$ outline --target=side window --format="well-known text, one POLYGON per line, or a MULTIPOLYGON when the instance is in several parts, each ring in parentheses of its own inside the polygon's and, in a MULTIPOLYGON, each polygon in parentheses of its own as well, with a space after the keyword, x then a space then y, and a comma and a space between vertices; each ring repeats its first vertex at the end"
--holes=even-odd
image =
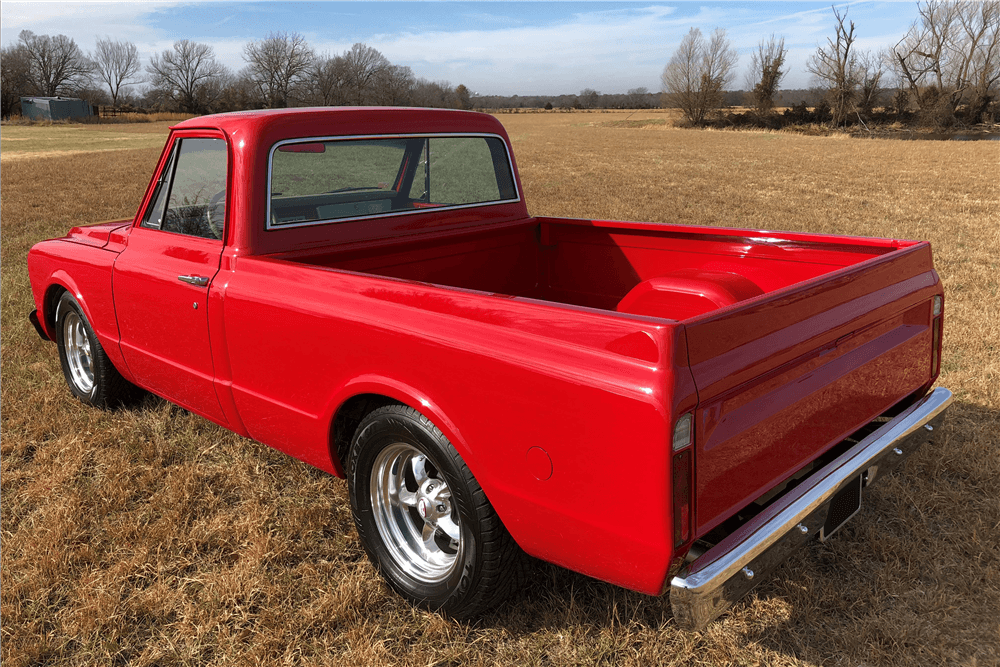
POLYGON ((177 146, 175 145, 157 183, 153 197, 141 224, 145 227, 157 229, 161 228, 165 203, 169 186, 170 178, 172 176, 177 146))
POLYGON ((187 138, 179 140, 152 202, 142 225, 171 232, 214 239, 222 239, 225 213, 227 169, 227 155, 225 141, 221 139, 199 138, 187 138))

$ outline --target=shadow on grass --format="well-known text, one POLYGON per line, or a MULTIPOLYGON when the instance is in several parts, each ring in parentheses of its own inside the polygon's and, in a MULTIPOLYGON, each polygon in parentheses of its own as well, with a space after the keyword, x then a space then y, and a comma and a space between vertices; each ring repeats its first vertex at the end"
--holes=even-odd
MULTIPOLYGON (((1000 551, 997 536, 1000 519, 1000 458, 997 454, 1000 411, 958 400, 953 403, 938 442, 923 446, 900 471, 876 485, 865 496, 861 512, 826 545, 814 540, 794 554, 750 594, 699 635, 699 643, 723 635, 740 647, 751 647, 797 659, 827 661, 836 653, 852 662, 926 664, 929 655, 944 661, 990 660, 995 642, 995 611, 1000 608, 1000 551)), ((634 633, 650 636, 681 633, 673 619, 668 596, 654 597, 634 593, 534 560, 523 592, 480 624, 501 628, 517 638, 541 632, 634 633)))
MULTIPOLYGON (((227 481, 230 467, 259 479, 264 538, 248 527, 239 541, 263 539, 276 554, 259 561, 279 580, 317 570, 306 591, 290 579, 283 584, 309 601, 317 585, 336 590, 339 581, 351 582, 324 620, 305 624, 294 615, 269 618, 252 603, 206 600, 182 589, 174 602, 230 615, 235 608, 250 615, 252 627, 289 624, 297 633, 344 642, 343 634, 368 623, 390 638, 402 634, 440 650, 490 661, 512 650, 541 664, 662 664, 666 656, 699 657, 711 664, 739 659, 749 664, 804 662, 856 664, 990 664, 990 650, 996 646, 995 620, 1000 604, 1000 550, 996 527, 1000 524, 1000 459, 996 452, 1000 411, 959 401, 953 405, 939 442, 913 455, 903 470, 880 481, 865 498, 861 512, 828 544, 812 542, 796 553, 756 590, 701 633, 682 632, 675 623, 667 596, 645 596, 532 559, 523 589, 495 613, 461 626, 454 635, 436 635, 434 628, 450 627, 432 614, 416 613, 376 581, 354 536, 344 483, 325 484, 326 475, 262 446, 237 460, 229 451, 198 475, 207 440, 217 432, 186 433, 203 423, 153 395, 146 395, 135 408, 149 413, 146 428, 168 428, 159 438, 170 444, 153 454, 137 452, 138 459, 182 473, 186 462, 194 464, 178 498, 190 513, 177 515, 181 525, 217 517, 226 523, 235 519, 225 511, 253 496, 239 480, 227 481), (309 492, 287 488, 316 481, 309 492), (317 503, 315 493, 336 495, 317 503)), ((218 556, 209 555, 189 567, 208 580, 228 570, 235 545, 226 544, 218 556)), ((168 532, 178 543, 209 544, 186 528, 168 532)), ((189 551, 175 551, 163 563, 169 570, 189 556, 189 551)), ((144 487, 135 489, 136 499, 149 491, 144 487)))

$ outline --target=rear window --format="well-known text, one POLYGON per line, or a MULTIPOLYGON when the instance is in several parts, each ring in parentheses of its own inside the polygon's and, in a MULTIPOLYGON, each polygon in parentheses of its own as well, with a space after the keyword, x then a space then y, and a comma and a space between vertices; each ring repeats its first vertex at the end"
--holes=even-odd
POLYGON ((424 210, 484 205, 518 200, 505 143, 498 136, 459 136, 450 135, 336 140, 304 140, 278 143, 271 152, 268 228, 354 219, 389 214, 414 213, 424 210))

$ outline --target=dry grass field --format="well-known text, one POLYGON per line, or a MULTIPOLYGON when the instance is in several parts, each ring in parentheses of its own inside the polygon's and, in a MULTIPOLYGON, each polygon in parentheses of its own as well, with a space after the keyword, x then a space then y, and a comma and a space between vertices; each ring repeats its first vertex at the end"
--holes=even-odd
POLYGON ((2 450, 0 658, 5 667, 36 665, 663 665, 1000 665, 1000 169, 1000 142, 914 142, 688 130, 634 122, 655 116, 616 114, 514 114, 500 116, 512 137, 531 213, 930 239, 946 290, 945 352, 940 383, 957 394, 940 446, 913 456, 902 473, 877 485, 858 516, 829 543, 800 550, 751 596, 703 633, 681 633, 673 623, 668 600, 639 595, 540 563, 533 566, 526 590, 498 613, 468 625, 412 609, 382 586, 353 532, 345 483, 152 397, 134 409, 106 413, 84 407, 65 389, 54 344, 39 341, 25 317, 32 306, 24 256, 31 245, 80 223, 133 215, 165 136, 166 124, 73 128, 2 128, 2 450))
POLYGON ((4 163, 14 160, 39 157, 43 154, 47 157, 64 157, 81 154, 143 148, 162 148, 166 130, 170 122, 137 124, 84 124, 54 123, 45 125, 17 124, 4 125, 0 137, 0 160, 4 163))

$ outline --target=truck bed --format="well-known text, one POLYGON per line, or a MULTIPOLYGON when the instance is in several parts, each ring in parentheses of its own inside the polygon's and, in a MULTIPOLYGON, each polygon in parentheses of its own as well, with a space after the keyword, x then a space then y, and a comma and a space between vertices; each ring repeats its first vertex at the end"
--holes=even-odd
POLYGON ((818 277, 903 247, 903 242, 837 237, 835 243, 822 241, 822 237, 659 225, 548 218, 536 218, 518 223, 442 238, 412 239, 286 254, 282 258, 312 265, 577 306, 655 316, 679 321, 818 277))
POLYGON ((695 480, 699 502, 694 519, 695 534, 701 537, 803 471, 826 452, 879 415, 925 392, 937 371, 930 364, 932 342, 930 301, 938 286, 928 244, 904 241, 535 217, 523 222, 436 239, 428 238, 289 254, 280 259, 326 268, 593 309, 675 320, 686 332, 689 370, 697 388, 695 480))

